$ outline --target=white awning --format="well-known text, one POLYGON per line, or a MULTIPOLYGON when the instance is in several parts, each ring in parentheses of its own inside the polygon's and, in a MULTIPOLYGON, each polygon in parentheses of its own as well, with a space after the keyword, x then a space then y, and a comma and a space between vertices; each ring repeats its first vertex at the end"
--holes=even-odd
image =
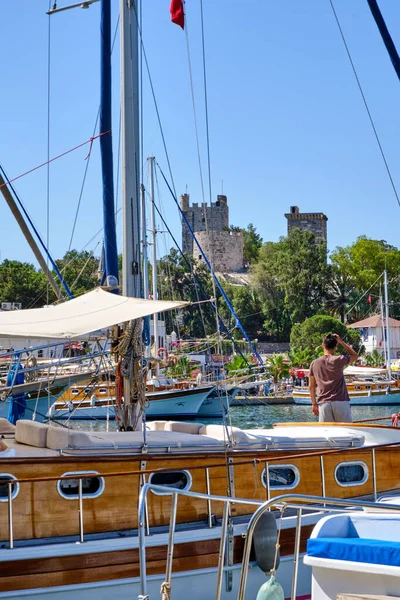
POLYGON ((0 336, 12 336, 53 339, 77 339, 86 334, 134 319, 186 306, 188 302, 161 301, 127 297, 114 294, 98 288, 81 296, 58 305, 35 309, 0 312, 0 336))

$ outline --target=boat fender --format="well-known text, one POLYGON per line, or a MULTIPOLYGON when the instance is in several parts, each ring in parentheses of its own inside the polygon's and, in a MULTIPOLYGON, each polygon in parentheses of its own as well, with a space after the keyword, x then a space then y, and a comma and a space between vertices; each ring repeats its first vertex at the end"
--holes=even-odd
POLYGON ((157 354, 159 358, 168 359, 168 352, 165 348, 161 347, 160 347, 157 352, 157 354))
POLYGON ((277 549, 277 539, 278 537, 276 519, 272 512, 265 512, 260 518, 255 527, 253 537, 253 542, 255 557, 258 566, 264 573, 268 573, 273 569, 278 569, 280 557, 279 549, 277 549))
POLYGON ((272 575, 269 580, 262 585, 259 590, 257 595, 256 600, 284 600, 284 594, 282 586, 276 580, 274 575, 272 575))

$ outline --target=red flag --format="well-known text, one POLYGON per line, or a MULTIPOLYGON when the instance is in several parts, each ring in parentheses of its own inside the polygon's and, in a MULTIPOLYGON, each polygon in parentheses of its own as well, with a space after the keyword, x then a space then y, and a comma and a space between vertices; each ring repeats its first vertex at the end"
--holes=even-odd
POLYGON ((171 17, 171 21, 176 24, 180 26, 183 30, 184 28, 184 12, 183 1, 181 0, 171 0, 170 9, 171 17))
POLYGON ((368 303, 372 304, 371 303, 371 296, 368 296, 368 303))

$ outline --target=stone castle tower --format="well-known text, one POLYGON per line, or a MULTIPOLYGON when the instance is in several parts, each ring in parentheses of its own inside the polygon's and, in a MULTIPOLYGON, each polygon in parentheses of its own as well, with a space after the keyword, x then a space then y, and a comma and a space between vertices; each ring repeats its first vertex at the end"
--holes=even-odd
MULTIPOLYGON (((211 207, 205 203, 200 204, 196 203, 190 204, 189 194, 183 194, 180 198, 180 206, 207 258, 215 271, 227 273, 243 270, 243 236, 241 232, 224 231, 229 225, 229 209, 226 195, 217 195, 217 202, 212 202, 211 207)), ((194 243, 190 232, 184 222, 182 222, 182 250, 194 256, 197 261, 201 261, 202 257, 197 247, 194 243)))
POLYGON ((287 220, 288 232, 294 228, 310 231, 314 233, 315 237, 327 242, 327 223, 328 217, 322 213, 300 213, 298 206, 290 206, 290 213, 284 214, 287 220))

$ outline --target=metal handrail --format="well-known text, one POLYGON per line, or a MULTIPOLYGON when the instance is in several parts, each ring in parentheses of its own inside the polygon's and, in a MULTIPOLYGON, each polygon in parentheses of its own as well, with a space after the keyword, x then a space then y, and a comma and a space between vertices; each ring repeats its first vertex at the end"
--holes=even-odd
MULTIPOLYGON (((240 584, 237 600, 244 600, 252 541, 255 527, 263 514, 275 507, 283 512, 289 508, 297 510, 296 528, 294 550, 294 557, 291 600, 296 600, 300 548, 302 511, 307 510, 311 511, 318 508, 318 512, 336 512, 340 510, 354 511, 355 508, 376 508, 376 502, 360 501, 317 496, 299 495, 282 495, 265 502, 240 498, 198 493, 147 483, 143 487, 140 494, 138 512, 139 532, 140 595, 137 597, 142 600, 148 598, 147 591, 145 533, 145 517, 146 497, 149 490, 159 493, 171 495, 172 497, 166 572, 165 577, 165 582, 171 585, 174 539, 178 501, 178 496, 184 496, 212 501, 223 502, 224 506, 217 576, 216 600, 221 598, 222 580, 224 569, 224 560, 227 532, 227 522, 230 504, 246 504, 258 507, 251 517, 247 527, 242 562, 240 584)), ((400 505, 388 505, 383 509, 395 512, 400 512, 400 505)))

